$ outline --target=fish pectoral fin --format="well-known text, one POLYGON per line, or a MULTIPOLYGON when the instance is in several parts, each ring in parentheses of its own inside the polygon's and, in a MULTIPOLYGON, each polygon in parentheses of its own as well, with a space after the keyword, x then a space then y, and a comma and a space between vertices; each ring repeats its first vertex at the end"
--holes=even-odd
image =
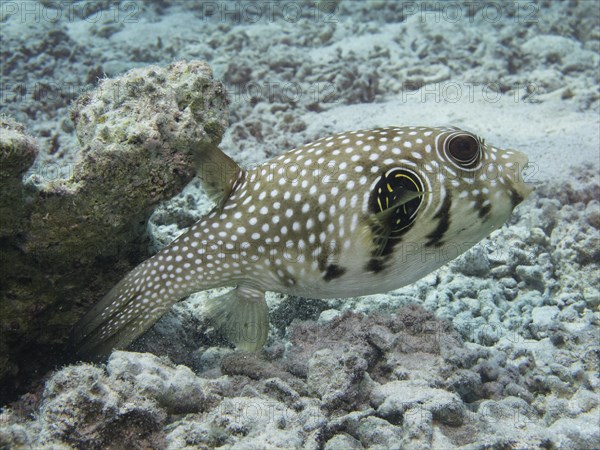
POLYGON ((371 214, 368 218, 364 230, 364 234, 370 242, 371 252, 372 256, 381 256, 388 243, 389 240, 394 238, 392 235, 396 226, 395 219, 397 215, 397 209, 415 199, 430 193, 426 191, 415 191, 404 189, 398 193, 395 200, 392 204, 378 212, 371 214))
POLYGON ((194 154, 197 177, 201 180, 206 191, 211 200, 221 206, 231 193, 235 182, 243 171, 237 163, 227 155, 216 145, 209 141, 204 141, 197 144, 194 154))
POLYGON ((245 351, 254 352, 260 350, 266 342, 269 332, 269 314, 264 292, 254 290, 241 287, 236 288, 224 294, 209 300, 207 307, 207 314, 211 322, 224 333, 231 342, 238 348, 245 351))

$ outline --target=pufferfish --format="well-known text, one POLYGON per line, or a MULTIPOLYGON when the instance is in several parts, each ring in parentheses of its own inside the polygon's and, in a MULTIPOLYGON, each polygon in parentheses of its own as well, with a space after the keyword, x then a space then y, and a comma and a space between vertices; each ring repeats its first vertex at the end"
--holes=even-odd
POLYGON ((219 287, 230 287, 229 291, 209 301, 206 313, 240 350, 258 351, 268 339, 269 323, 266 290, 309 298, 353 297, 390 291, 414 282, 464 252, 505 223, 514 208, 532 191, 520 175, 528 161, 524 153, 493 147, 474 134, 454 127, 408 127, 380 128, 339 133, 296 148, 248 170, 243 169, 217 147, 209 143, 199 146, 199 176, 217 203, 213 210, 166 247, 128 273, 99 303, 84 316, 73 331, 82 355, 104 356, 115 348, 124 348, 152 326, 177 301, 193 293, 219 287))

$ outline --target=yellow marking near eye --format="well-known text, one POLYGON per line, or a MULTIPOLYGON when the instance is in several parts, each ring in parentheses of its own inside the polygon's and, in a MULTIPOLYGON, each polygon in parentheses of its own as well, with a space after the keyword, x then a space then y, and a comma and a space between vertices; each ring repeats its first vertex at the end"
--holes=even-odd
POLYGON ((393 190, 390 184, 388 182, 387 187, 389 192, 392 193, 393 191, 393 190))
POLYGON ((395 175, 396 179, 397 178, 403 177, 407 179, 415 186, 416 190, 416 192, 420 192, 419 186, 417 184, 413 179, 405 174, 400 173, 395 175))

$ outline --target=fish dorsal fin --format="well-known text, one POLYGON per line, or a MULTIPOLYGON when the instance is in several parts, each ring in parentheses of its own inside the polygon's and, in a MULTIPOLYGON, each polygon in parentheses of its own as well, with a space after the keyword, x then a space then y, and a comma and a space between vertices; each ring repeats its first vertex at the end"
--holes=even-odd
POLYGON ((196 175, 201 180, 206 191, 212 201, 216 202, 219 207, 222 206, 231 193, 235 183, 243 173, 243 169, 231 158, 227 155, 216 145, 209 141, 204 141, 199 143, 194 154, 196 169, 196 175))
POLYGON ((416 191, 403 189, 395 192, 395 201, 390 205, 386 207, 381 206, 383 209, 369 216, 365 229, 371 238, 373 247, 372 256, 382 256, 384 250, 387 246, 389 240, 394 238, 393 233, 397 231, 402 224, 398 223, 399 210, 413 200, 428 194, 428 191, 416 191))

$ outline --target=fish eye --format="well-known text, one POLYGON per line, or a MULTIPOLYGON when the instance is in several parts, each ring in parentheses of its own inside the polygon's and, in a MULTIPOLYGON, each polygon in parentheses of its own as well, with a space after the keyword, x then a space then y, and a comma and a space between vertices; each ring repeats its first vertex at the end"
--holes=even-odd
POLYGON ((480 155, 480 144, 476 137, 468 134, 462 134, 452 138, 447 145, 447 152, 452 159, 458 164, 463 167, 470 167, 477 163, 480 155))

